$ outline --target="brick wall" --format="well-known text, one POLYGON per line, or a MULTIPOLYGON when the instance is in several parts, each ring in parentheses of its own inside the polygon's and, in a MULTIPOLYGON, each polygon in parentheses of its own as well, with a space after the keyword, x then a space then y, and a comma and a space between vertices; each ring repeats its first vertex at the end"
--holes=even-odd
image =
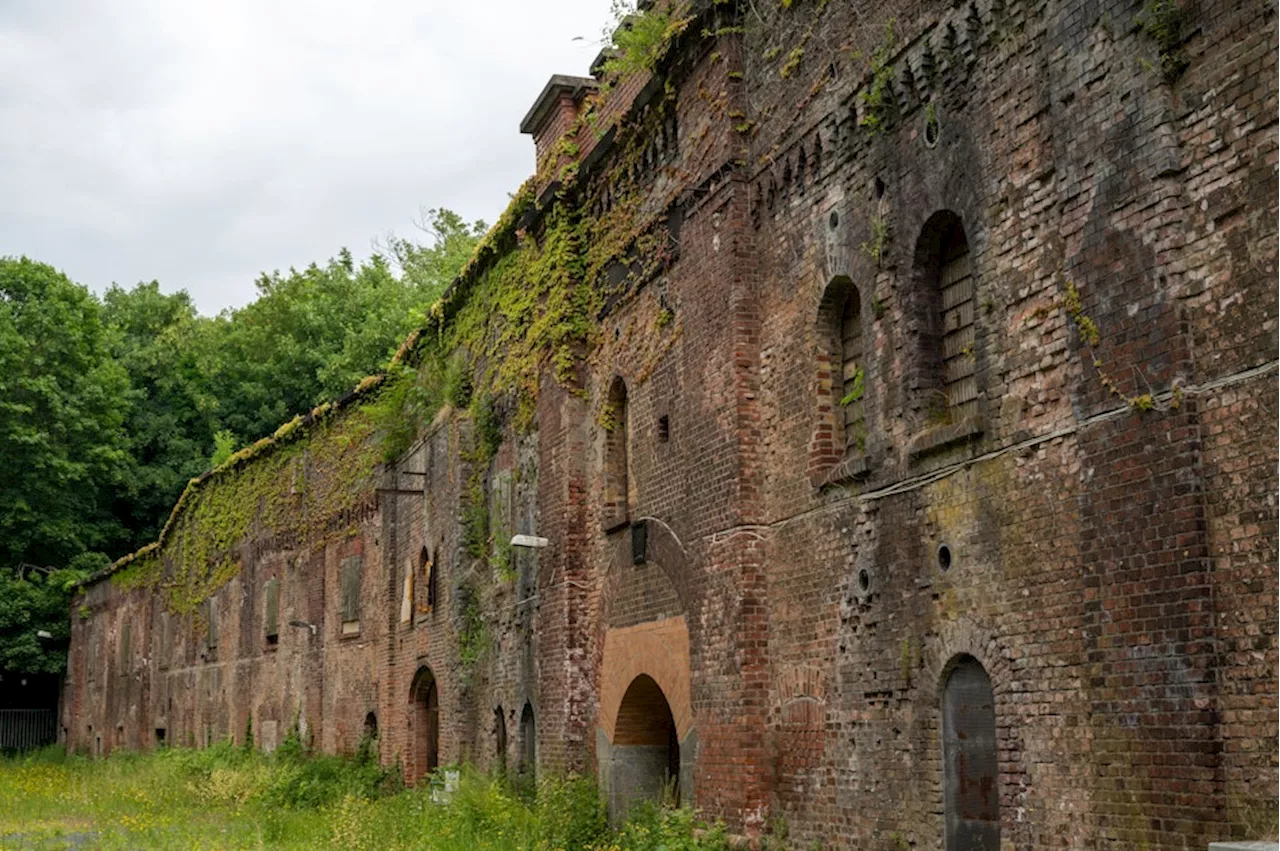
MULTIPOLYGON (((384 763, 418 764, 412 685, 429 671, 439 691, 441 760, 491 765, 520 763, 526 706, 533 713, 538 770, 613 770, 630 740, 617 727, 622 698, 642 674, 657 682, 678 730, 681 793, 745 834, 786 827, 799 846, 941 848, 946 824, 942 698, 949 673, 971 656, 991 678, 1000 830, 1004 848, 1199 848, 1212 839, 1274 835, 1277 762, 1276 20, 1271 6, 1219 2, 1183 7, 1180 75, 1170 80, 1136 3, 920 3, 884 8, 799 3, 735 16, 723 3, 704 6, 662 68, 672 115, 655 126, 644 215, 679 226, 666 258, 646 278, 612 288, 572 388, 544 380, 531 432, 508 437, 487 469, 470 469, 466 415, 446 410, 405 457, 379 471, 380 491, 358 496, 356 534, 324 545, 280 544, 265 527, 243 545, 240 572, 216 593, 222 639, 209 655, 194 619, 166 615, 155 598, 100 581, 75 602, 65 718, 72 747, 146 747, 163 726, 171 743, 241 735, 250 716, 260 743, 302 717, 318 748, 349 752, 376 711, 384 763), (974 276, 972 365, 977 415, 955 420, 929 401, 938 386, 934 227, 944 219, 963 226, 974 276), (865 441, 837 441, 830 306, 833 288, 861 299, 865 441), (517 552, 509 576, 467 555, 460 518, 475 473, 498 528, 549 537, 547 550, 517 552), (619 379, 627 389, 627 523, 612 518, 606 458, 620 443, 598 416, 619 379), (363 570, 360 633, 343 637, 339 614, 341 561, 359 553, 363 570), (267 646, 261 627, 264 582, 281 581, 281 640, 267 646), (473 662, 459 656, 468 598, 477 601, 486 647, 473 662), (114 649, 127 620, 135 659, 125 672, 114 649), (425 607, 424 547, 436 573, 437 599, 425 607)), ((598 150, 576 190, 607 208, 610 150, 598 150)), ((664 88, 633 77, 617 102, 642 112, 664 88)))

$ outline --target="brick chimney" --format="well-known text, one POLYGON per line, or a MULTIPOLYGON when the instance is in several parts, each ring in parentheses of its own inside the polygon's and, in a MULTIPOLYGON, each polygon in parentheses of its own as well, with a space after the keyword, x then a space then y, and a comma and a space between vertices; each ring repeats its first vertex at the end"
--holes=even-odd
POLYGON ((548 82, 520 124, 520 132, 534 136, 537 164, 540 169, 558 141, 578 117, 583 98, 599 86, 594 78, 562 75, 553 75, 548 82))

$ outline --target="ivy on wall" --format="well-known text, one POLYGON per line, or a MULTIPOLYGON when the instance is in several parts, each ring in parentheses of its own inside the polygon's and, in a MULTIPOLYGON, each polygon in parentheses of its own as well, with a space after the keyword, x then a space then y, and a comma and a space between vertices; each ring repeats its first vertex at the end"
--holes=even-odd
MULTIPOLYGON (((585 132, 603 133, 609 86, 565 134, 554 157, 518 191, 447 292, 429 310, 426 323, 403 343, 386 374, 366 378, 342 403, 325 404, 238 453, 187 485, 157 541, 118 561, 105 571, 120 588, 154 588, 175 613, 192 614, 240 569, 242 545, 258 534, 292 547, 315 549, 356 532, 355 508, 373 500, 380 465, 404 456, 444 405, 473 420, 472 446, 463 451, 470 468, 464 513, 466 546, 472 557, 487 559, 492 551, 485 493, 488 470, 506 429, 532 428, 540 380, 546 374, 574 389, 575 369, 595 341, 597 319, 606 300, 609 266, 619 257, 630 258, 627 276, 609 285, 618 292, 649 278, 667 260, 670 238, 662 224, 667 199, 653 203, 651 185, 639 167, 646 147, 674 104, 674 91, 669 85, 640 119, 614 118, 612 148, 605 171, 584 182, 578 171, 578 138, 585 132), (553 203, 540 210, 535 195, 555 178, 561 184, 553 203), (611 200, 606 210, 600 202, 606 190, 611 200)), ((665 15, 660 22, 636 21, 619 49, 644 52, 638 74, 654 67, 689 22, 665 15)), ((624 56, 616 56, 615 73, 630 72, 624 56)))

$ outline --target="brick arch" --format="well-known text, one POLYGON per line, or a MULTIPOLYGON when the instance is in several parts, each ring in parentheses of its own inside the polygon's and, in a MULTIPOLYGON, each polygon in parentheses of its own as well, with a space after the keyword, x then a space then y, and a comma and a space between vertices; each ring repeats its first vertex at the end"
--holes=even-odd
POLYGON ((1006 651, 990 631, 965 616, 941 623, 937 632, 924 640, 921 650, 921 674, 919 681, 925 692, 921 698, 932 702, 941 694, 941 690, 957 658, 965 655, 973 657, 984 667, 990 677, 998 700, 1013 678, 1010 659, 1006 651))
POLYGON ((807 699, 822 703, 826 703, 826 678, 824 673, 819 669, 810 665, 799 665, 787 669, 777 678, 777 706, 783 707, 797 700, 807 699))
POLYGON ((690 561, 681 542, 665 521, 655 517, 648 516, 635 518, 635 524, 644 524, 645 547, 643 567, 633 562, 632 534, 616 535, 609 541, 612 548, 601 606, 601 623, 605 629, 630 625, 647 620, 679 616, 697 610, 695 593, 691 583, 690 561), (638 595, 645 598, 652 614, 627 615, 628 598, 638 595), (645 576, 645 571, 657 574, 645 576), (668 605, 662 607, 663 597, 668 605))
POLYGON ((635 680, 642 675, 651 678, 663 692, 671 711, 678 735, 683 740, 694 726, 691 698, 691 677, 688 628, 684 616, 611 630, 606 633, 601 668, 601 686, 598 723, 600 728, 611 743, 614 739, 618 716, 625 694, 635 680))

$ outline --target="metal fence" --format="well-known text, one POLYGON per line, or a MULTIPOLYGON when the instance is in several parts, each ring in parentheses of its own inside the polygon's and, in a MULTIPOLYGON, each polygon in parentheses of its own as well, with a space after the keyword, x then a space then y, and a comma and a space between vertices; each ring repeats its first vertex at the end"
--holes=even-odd
POLYGON ((57 739, 57 726, 56 709, 0 709, 0 752, 26 751, 55 743, 57 739))

